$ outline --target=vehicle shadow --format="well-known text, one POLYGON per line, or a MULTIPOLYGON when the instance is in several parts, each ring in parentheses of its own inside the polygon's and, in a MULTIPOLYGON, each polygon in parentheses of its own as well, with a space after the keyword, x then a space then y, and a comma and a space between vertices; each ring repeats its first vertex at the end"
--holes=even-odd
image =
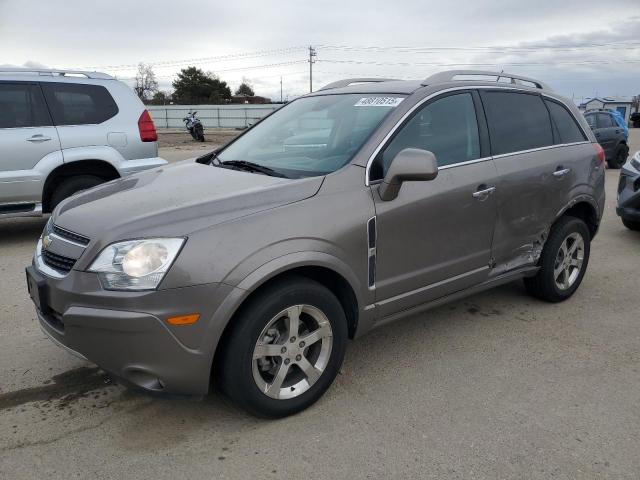
POLYGON ((0 247, 5 246, 10 246, 22 244, 26 241, 35 243, 40 235, 48 219, 48 215, 43 217, 6 219, 0 219, 0 247))

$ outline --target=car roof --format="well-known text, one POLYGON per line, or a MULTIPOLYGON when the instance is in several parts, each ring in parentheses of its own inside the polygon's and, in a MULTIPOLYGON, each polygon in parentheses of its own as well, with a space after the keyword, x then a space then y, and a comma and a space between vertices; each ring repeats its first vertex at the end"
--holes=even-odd
POLYGON ((551 89, 541 81, 528 77, 499 72, 472 70, 450 70, 437 73, 423 80, 403 80, 380 78, 359 78, 345 79, 334 82, 309 95, 343 94, 350 93, 367 93, 410 94, 423 87, 431 87, 435 90, 439 88, 448 88, 458 86, 493 86, 508 87, 520 90, 553 93, 551 89))
POLYGON ((13 68, 0 68, 0 81, 50 81, 75 83, 99 80, 116 80, 113 76, 101 72, 79 71, 67 70, 45 69, 13 68))
POLYGON ((356 83, 342 87, 330 88, 324 88, 315 92, 311 95, 342 94, 351 93, 364 93, 411 94, 421 87, 421 80, 392 80, 390 81, 356 83))

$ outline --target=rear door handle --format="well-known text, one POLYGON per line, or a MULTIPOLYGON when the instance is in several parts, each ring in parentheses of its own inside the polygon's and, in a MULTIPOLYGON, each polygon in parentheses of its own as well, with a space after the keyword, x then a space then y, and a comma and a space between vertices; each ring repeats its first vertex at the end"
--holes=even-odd
POLYGON ((34 143, 39 143, 49 141, 53 138, 46 136, 45 136, 41 134, 36 134, 38 135, 33 135, 33 136, 26 139, 28 141, 34 143))
POLYGON ((481 200, 482 201, 486 199, 490 195, 495 192, 496 188, 497 187, 486 187, 486 185, 480 185, 477 191, 473 192, 472 196, 477 199, 481 200))
POLYGON ((571 169, 567 168, 558 167, 558 169, 552 174, 557 178, 561 178, 568 174, 571 171, 569 170, 571 169))

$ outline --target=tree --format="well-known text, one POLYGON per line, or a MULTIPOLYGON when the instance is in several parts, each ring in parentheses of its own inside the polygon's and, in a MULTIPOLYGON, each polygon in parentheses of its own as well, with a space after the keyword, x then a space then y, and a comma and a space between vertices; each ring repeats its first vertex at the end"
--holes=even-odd
POLYGON ((141 62, 138 66, 138 70, 136 74, 134 90, 140 99, 143 101, 150 99, 154 93, 158 92, 158 83, 157 81, 151 65, 147 65, 141 62))
POLYGON ((250 84, 245 81, 240 85, 235 92, 235 95, 242 96, 254 96, 255 94, 250 84))
POLYGON ((172 81, 174 90, 173 96, 174 102, 182 104, 215 103, 223 103, 231 99, 231 91, 226 82, 222 81, 215 75, 210 72, 205 72, 195 67, 187 67, 179 72, 176 80, 172 81))
POLYGON ((162 91, 157 91, 153 96, 149 103, 156 105, 165 105, 172 101, 171 100, 172 98, 170 93, 162 91))

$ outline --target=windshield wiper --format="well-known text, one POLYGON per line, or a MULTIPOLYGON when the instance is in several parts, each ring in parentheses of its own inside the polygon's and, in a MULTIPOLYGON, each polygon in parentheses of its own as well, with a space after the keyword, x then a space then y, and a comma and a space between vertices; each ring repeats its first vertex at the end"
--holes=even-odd
POLYGON ((261 173, 270 176, 288 178, 287 176, 277 171, 265 166, 251 162, 242 160, 229 160, 220 162, 217 166, 223 167, 227 166, 229 167, 247 171, 261 173))

